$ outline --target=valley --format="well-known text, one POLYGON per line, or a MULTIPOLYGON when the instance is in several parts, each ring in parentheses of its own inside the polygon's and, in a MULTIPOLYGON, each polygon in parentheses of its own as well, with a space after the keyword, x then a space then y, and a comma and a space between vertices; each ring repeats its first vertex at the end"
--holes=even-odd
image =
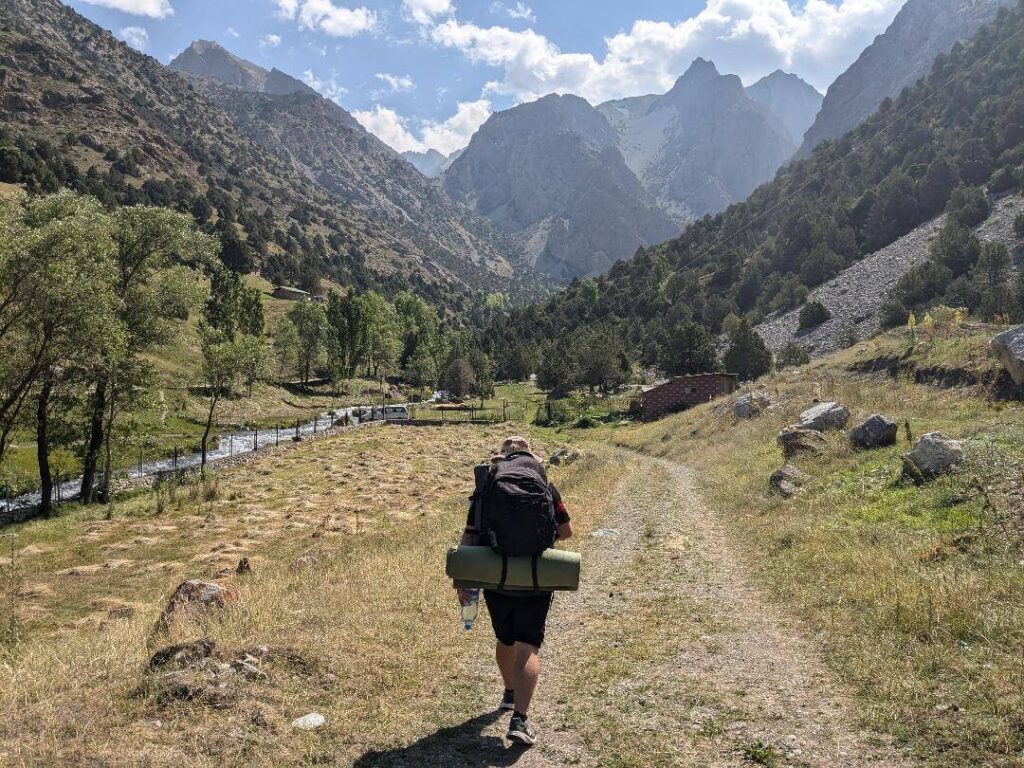
POLYGON ((0 766, 232 766, 714 768, 1012 768, 1024 760, 1024 1, 970 0, 683 5, 402 0, 0 0, 0 766), (575 589, 544 592, 554 566, 575 589), (486 576, 458 573, 451 563, 472 561, 486 576))

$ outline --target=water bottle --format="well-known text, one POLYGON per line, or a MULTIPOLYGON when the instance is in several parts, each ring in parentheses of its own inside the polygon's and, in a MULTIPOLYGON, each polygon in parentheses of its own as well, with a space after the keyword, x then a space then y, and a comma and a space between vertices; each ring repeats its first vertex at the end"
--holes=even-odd
POLYGON ((461 607, 461 619, 466 631, 471 631, 477 618, 479 611, 479 589, 469 590, 469 602, 461 607))

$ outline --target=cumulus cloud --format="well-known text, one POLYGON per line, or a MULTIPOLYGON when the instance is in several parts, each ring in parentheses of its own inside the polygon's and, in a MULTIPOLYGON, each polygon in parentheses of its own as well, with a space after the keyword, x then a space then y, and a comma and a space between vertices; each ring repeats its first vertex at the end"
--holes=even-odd
POLYGON ((227 35, 233 38, 240 38, 240 33, 233 27, 229 26, 226 30, 227 35))
POLYGON ((148 48, 149 40, 148 32, 145 28, 138 26, 127 26, 118 31, 117 36, 132 48, 143 52, 148 48))
POLYGON ((462 102, 457 105, 456 112, 444 121, 422 121, 417 132, 410 124, 409 120, 394 110, 377 104, 370 110, 353 112, 354 116, 364 127, 398 152, 435 150, 447 155, 466 146, 475 131, 490 115, 492 111, 490 102, 485 99, 472 102, 462 102))
POLYGON ((376 14, 366 7, 350 8, 336 5, 330 0, 277 0, 278 9, 281 16, 290 20, 296 20, 301 28, 320 31, 334 37, 351 37, 374 30, 378 22, 376 14))
POLYGON ((823 91, 893 18, 904 0, 842 0, 838 5, 822 0, 808 0, 803 4, 781 0, 709 0, 699 14, 679 22, 637 20, 630 29, 605 39, 605 54, 599 59, 589 53, 563 52, 544 36, 531 29, 516 31, 500 26, 484 27, 450 18, 431 27, 429 34, 434 43, 461 51, 469 61, 500 68, 504 76, 488 85, 489 90, 525 101, 553 92, 579 94, 593 102, 668 89, 698 55, 715 61, 720 70, 737 74, 747 83, 777 68, 796 72, 823 91))
POLYGON ((407 120, 392 109, 377 104, 370 110, 356 111, 352 113, 364 128, 375 135, 398 152, 413 151, 423 151, 428 147, 410 131, 407 120))
POLYGON ((90 4, 116 10, 135 15, 139 15, 154 18, 165 18, 171 16, 174 12, 169 0, 84 0, 90 4))
POLYGON ((432 24, 437 17, 451 14, 455 10, 450 0, 403 0, 403 5, 406 15, 417 23, 424 25, 432 24))
POLYGON ((282 39, 278 34, 267 34, 261 39, 259 44, 261 48, 276 48, 281 45, 282 39))
POLYGON ((442 122, 426 122, 422 129, 423 143, 427 146, 447 155, 466 146, 477 129, 485 122, 492 112, 491 103, 487 100, 482 99, 477 101, 458 103, 456 113, 442 122))
POLYGON ((411 77, 407 75, 400 76, 387 73, 377 72, 375 77, 388 85, 391 93, 396 93, 415 89, 415 83, 411 77))
POLYGON ((348 93, 347 89, 339 84, 334 74, 327 80, 323 80, 316 76, 312 69, 306 69, 303 74, 303 80, 305 84, 317 91, 322 95, 340 104, 341 98, 348 93))

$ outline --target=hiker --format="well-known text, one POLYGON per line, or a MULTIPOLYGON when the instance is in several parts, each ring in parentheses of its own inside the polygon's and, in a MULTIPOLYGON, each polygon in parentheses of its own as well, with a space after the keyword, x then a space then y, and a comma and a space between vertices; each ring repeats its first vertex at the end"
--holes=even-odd
MULTIPOLYGON (((498 709, 512 712, 507 738, 527 746, 535 744, 536 734, 528 721, 528 710, 537 685, 540 669, 539 652, 544 640, 546 619, 553 599, 553 592, 541 590, 534 591, 486 589, 484 595, 496 640, 496 660, 505 688, 498 709)), ((531 453, 527 440, 520 436, 512 436, 504 441, 500 453, 493 457, 488 477, 525 477, 537 480, 538 487, 546 491, 546 515, 552 529, 550 539, 533 545, 529 539, 537 536, 537 526, 523 526, 510 537, 519 540, 526 551, 505 552, 508 554, 538 554, 558 540, 572 537, 571 521, 557 488, 549 482, 540 460, 531 453)), ((470 508, 461 544, 467 545, 493 544, 495 539, 488 530, 478 530, 478 517, 482 528, 502 512, 489 508, 501 504, 500 494, 483 492, 488 489, 477 487, 470 499, 470 508)), ((464 605, 471 600, 471 590, 459 589, 459 601, 464 605)))

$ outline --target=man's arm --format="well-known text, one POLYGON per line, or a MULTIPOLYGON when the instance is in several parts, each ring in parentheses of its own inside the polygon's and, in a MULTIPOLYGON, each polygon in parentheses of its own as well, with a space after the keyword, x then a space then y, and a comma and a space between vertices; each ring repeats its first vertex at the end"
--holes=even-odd
POLYGON ((555 521, 557 525, 556 534, 556 540, 565 540, 572 537, 573 531, 570 517, 559 492, 555 486, 551 483, 550 487, 555 510, 555 521))
POLYGON ((558 525, 557 530, 557 540, 565 540, 571 538, 573 534, 573 531, 571 521, 566 522, 558 525))

